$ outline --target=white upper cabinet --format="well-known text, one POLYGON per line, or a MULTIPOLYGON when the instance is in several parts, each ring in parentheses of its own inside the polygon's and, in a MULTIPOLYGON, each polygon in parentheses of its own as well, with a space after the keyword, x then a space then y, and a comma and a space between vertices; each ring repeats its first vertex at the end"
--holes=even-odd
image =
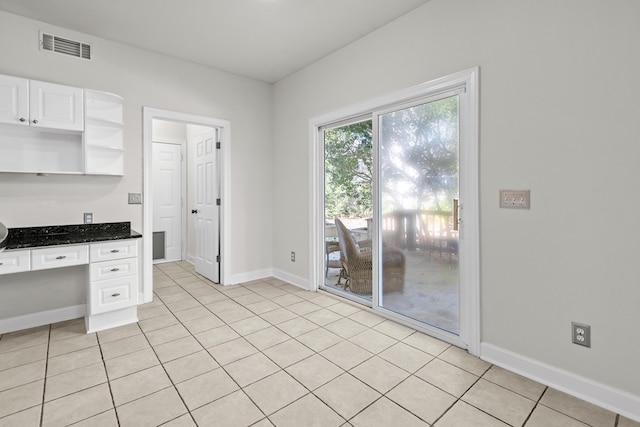
POLYGON ((29 126, 29 80, 17 77, 0 75, 0 123, 19 124, 29 126))
POLYGON ((30 81, 29 99, 30 121, 32 126, 44 127, 52 129, 60 129, 78 131, 82 131, 84 127, 83 102, 83 89, 61 85, 37 81, 30 81))
POLYGON ((17 77, 0 75, 0 122, 5 123, 53 129, 58 129, 74 131, 82 131, 84 127, 83 102, 83 90, 79 88, 25 79, 17 77))
POLYGON ((123 118, 123 100, 119 95, 5 75, 0 75, 0 172, 105 175, 122 176, 124 167, 123 118))

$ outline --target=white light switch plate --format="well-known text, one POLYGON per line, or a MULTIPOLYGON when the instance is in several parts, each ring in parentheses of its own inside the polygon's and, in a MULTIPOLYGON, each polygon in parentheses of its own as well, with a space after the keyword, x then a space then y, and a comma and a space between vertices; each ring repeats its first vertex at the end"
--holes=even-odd
POLYGON ((530 190, 500 190, 500 195, 499 208, 525 209, 530 209, 530 190))

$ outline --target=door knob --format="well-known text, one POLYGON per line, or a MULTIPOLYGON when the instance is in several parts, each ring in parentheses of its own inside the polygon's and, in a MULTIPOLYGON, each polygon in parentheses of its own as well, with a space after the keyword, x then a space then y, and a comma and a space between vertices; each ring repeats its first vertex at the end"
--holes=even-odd
POLYGON ((192 214, 197 214, 198 212, 198 210, 196 209, 194 209, 192 210, 191 211, 192 214))

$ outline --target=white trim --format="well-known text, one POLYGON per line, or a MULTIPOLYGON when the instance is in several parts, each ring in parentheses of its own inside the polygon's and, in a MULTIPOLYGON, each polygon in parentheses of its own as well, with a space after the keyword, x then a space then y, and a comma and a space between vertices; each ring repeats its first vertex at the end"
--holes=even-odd
POLYGON ((273 276, 273 272, 272 269, 266 269, 262 270, 258 270, 249 272, 235 274, 226 281, 225 285, 235 285, 262 279, 268 278, 273 276))
POLYGON ((308 280, 305 278, 293 275, 284 271, 277 269, 273 269, 272 276, 301 288, 301 289, 310 291, 314 292, 318 289, 310 289, 308 280))
MULTIPOLYGON (((461 190, 466 192, 463 218, 466 225, 466 234, 459 245, 465 245, 465 265, 461 272, 461 282, 469 286, 461 293, 465 298, 460 301, 460 341, 454 335, 445 340, 466 346, 470 354, 476 355, 480 354, 480 320, 479 223, 479 173, 478 169, 479 155, 479 68, 475 67, 345 108, 323 115, 312 118, 309 122, 309 140, 311 144, 309 160, 309 204, 311 225, 309 231, 309 290, 317 290, 324 279, 324 272, 317 261, 324 258, 323 225, 324 195, 318 191, 323 180, 323 168, 324 156, 319 136, 319 129, 332 123, 374 113, 383 109, 449 91, 464 88, 460 93, 461 111, 465 116, 461 123, 461 143, 468 142, 461 151, 460 168, 465 171, 461 184, 461 190)), ((434 335, 442 339, 442 335, 431 329, 422 327, 418 329, 434 335)), ((374 214, 374 229, 377 221, 374 214)))
POLYGON ((575 374, 538 361, 491 344, 483 342, 481 346, 481 359, 543 384, 619 414, 630 419, 640 422, 640 397, 575 374))
POLYGON ((0 320, 0 334, 2 334, 30 328, 64 321, 79 318, 85 316, 86 312, 86 304, 71 306, 62 308, 38 312, 0 320))
POLYGON ((153 297, 153 279, 152 246, 152 193, 151 176, 152 120, 155 119, 222 128, 223 135, 221 153, 222 157, 221 168, 221 177, 222 181, 221 194, 222 203, 220 235, 221 243, 221 260, 222 264, 220 282, 225 283, 227 277, 231 277, 230 270, 230 262, 225 262, 225 258, 232 253, 232 243, 229 237, 232 225, 231 206, 231 181, 230 160, 231 126, 229 121, 165 110, 143 107, 143 193, 144 197, 143 210, 143 242, 142 257, 143 273, 142 278, 144 298, 139 303, 151 302, 153 297))
POLYGON ((304 278, 290 274, 290 273, 277 269, 266 269, 242 273, 233 275, 225 285, 235 285, 253 281, 267 279, 273 277, 282 280, 298 287, 304 290, 309 290, 308 281, 304 278))

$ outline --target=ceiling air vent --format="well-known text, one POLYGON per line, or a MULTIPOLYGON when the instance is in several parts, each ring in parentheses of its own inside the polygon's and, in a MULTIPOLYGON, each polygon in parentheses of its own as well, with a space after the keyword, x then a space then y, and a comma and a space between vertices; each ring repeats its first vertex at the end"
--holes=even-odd
POLYGON ((48 51, 72 56, 78 58, 89 60, 91 59, 91 45, 89 44, 80 42, 45 33, 40 33, 40 45, 41 49, 48 51))

